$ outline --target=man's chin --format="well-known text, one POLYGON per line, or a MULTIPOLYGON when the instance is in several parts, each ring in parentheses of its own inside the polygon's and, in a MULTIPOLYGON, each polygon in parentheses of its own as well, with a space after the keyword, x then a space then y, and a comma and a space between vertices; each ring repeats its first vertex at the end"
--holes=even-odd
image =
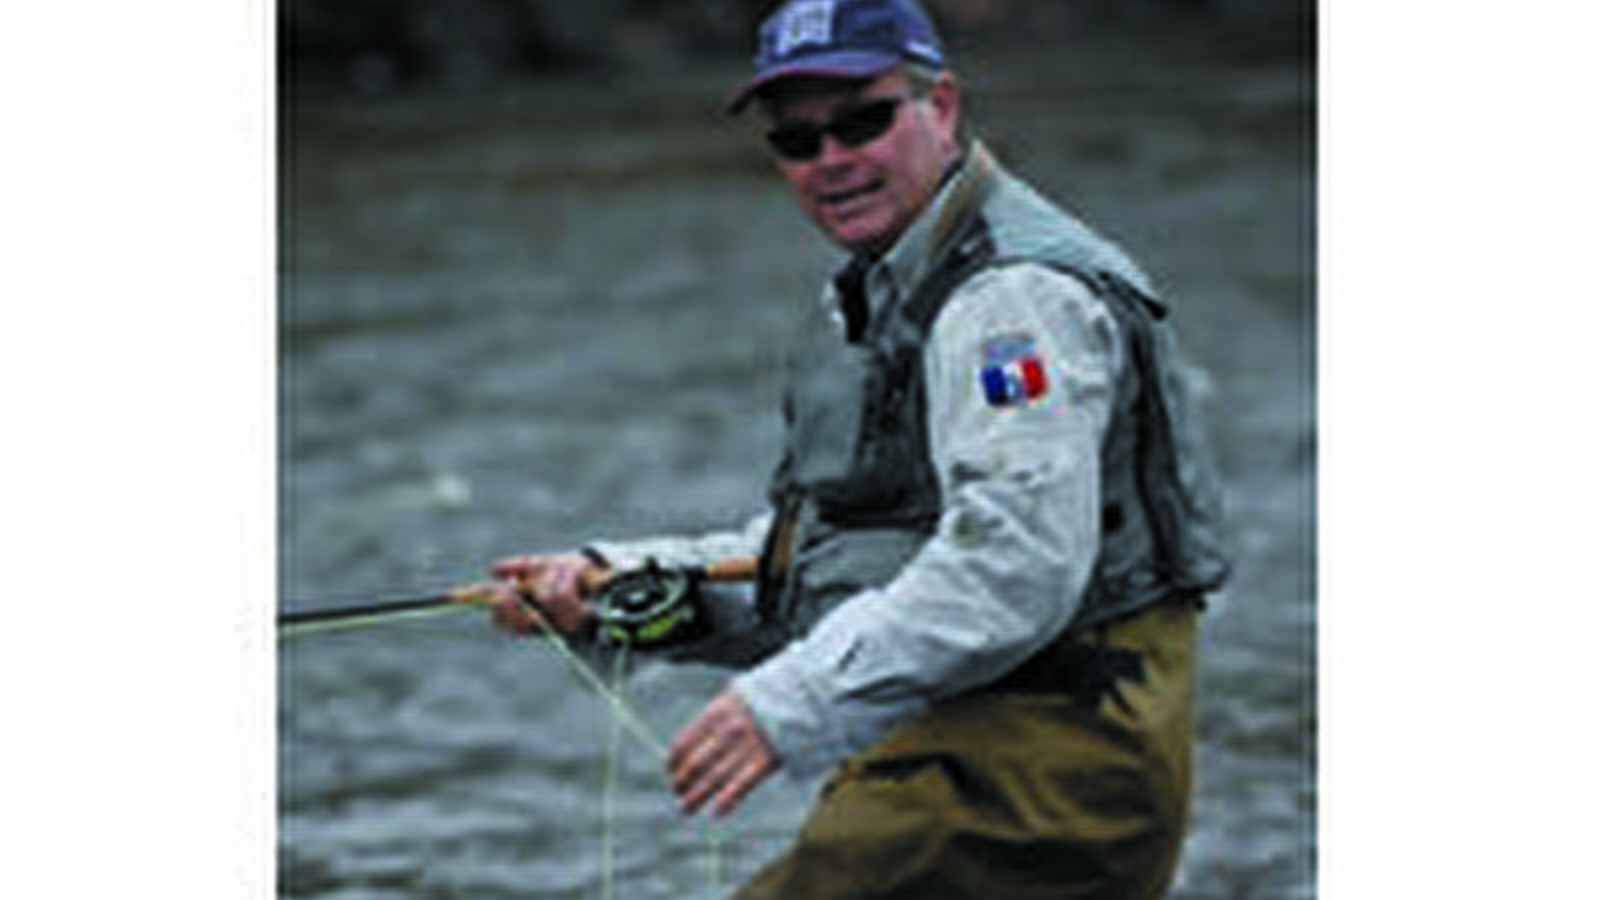
POLYGON ((880 222, 862 219, 857 219, 843 222, 829 222, 824 224, 824 229, 836 244, 853 253, 877 253, 885 249, 892 242, 889 238, 889 229, 880 222))

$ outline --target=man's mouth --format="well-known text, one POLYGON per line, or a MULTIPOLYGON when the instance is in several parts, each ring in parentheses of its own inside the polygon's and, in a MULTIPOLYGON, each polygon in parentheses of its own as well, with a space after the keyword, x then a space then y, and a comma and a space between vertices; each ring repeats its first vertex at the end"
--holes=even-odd
POLYGON ((823 205, 831 207, 843 206, 877 191, 883 186, 883 182, 879 180, 873 180, 857 187, 834 191, 830 191, 819 193, 818 197, 823 205))

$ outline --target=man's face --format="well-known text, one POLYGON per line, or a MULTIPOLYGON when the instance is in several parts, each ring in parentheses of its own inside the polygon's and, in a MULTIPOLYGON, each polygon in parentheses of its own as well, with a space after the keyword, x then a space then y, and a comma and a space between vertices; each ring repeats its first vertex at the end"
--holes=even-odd
POLYGON ((807 130, 837 122, 847 134, 844 141, 831 132, 822 138, 811 158, 795 159, 776 153, 781 173, 792 188, 804 213, 836 243, 854 253, 880 254, 890 248, 936 193, 945 168, 957 157, 958 91, 953 79, 943 78, 927 97, 913 100, 905 74, 896 71, 864 83, 829 79, 811 79, 784 86, 766 104, 774 131, 807 130), (854 146, 849 143, 871 129, 873 115, 889 121, 882 133, 854 146), (887 115, 883 99, 901 101, 887 115))

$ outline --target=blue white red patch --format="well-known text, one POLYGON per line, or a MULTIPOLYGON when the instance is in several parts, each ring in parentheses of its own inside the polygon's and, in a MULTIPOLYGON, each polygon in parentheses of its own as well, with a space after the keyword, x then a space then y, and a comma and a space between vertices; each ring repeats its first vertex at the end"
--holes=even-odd
POLYGON ((987 403, 993 408, 1001 408, 1026 406, 1046 395, 1050 389, 1045 360, 1036 350, 1035 342, 1030 334, 1012 334, 990 339, 983 347, 983 364, 980 368, 979 379, 987 403))

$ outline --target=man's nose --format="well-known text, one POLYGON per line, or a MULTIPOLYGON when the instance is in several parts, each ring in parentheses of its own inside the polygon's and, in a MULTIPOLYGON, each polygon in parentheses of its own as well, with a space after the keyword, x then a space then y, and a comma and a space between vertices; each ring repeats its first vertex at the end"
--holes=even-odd
POLYGON ((837 138, 830 134, 823 134, 821 141, 821 146, 816 161, 819 166, 836 165, 840 163, 850 161, 854 156, 855 149, 844 143, 837 138))

